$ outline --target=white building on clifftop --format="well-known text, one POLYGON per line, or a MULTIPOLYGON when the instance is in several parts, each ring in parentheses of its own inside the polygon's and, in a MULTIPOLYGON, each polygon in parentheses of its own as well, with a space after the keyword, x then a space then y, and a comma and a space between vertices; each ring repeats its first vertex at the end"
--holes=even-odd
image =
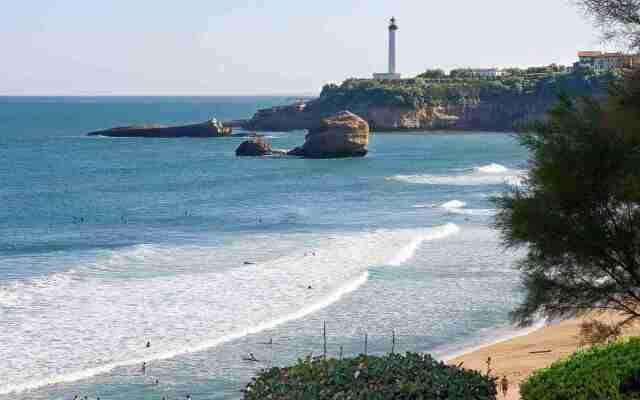
POLYGON ((395 18, 392 18, 390 22, 389 28, 389 68, 387 73, 374 73, 373 78, 377 80, 397 80, 401 79, 401 74, 396 72, 396 35, 398 28, 395 18))

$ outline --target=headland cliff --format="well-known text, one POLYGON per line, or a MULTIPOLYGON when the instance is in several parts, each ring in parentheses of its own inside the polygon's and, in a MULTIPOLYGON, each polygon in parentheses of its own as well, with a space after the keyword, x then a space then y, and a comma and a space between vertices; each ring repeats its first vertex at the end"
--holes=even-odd
POLYGON ((414 130, 491 131, 500 132, 513 131, 517 124, 543 117, 545 112, 557 99, 558 94, 565 93, 574 96, 604 96, 610 83, 619 78, 613 73, 598 74, 585 70, 528 72, 528 70, 520 70, 511 75, 489 79, 473 77, 443 75, 436 78, 423 74, 415 78, 392 81, 364 79, 350 79, 339 85, 331 84, 324 87, 319 97, 308 101, 300 101, 293 104, 259 110, 251 119, 242 123, 249 130, 281 131, 316 128, 322 119, 343 110, 351 111, 366 120, 372 131, 391 131, 414 130))

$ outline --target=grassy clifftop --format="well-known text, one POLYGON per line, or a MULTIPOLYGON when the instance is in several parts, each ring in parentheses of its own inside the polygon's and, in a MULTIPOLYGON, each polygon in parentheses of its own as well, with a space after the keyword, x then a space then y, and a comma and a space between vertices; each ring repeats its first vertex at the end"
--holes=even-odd
POLYGON ((466 75, 459 70, 447 75, 441 72, 430 71, 411 79, 388 81, 353 79, 347 80, 340 85, 330 84, 324 87, 315 105, 325 109, 360 109, 364 106, 397 107, 415 109, 426 106, 451 105, 474 105, 483 102, 512 101, 515 97, 525 101, 553 101, 559 92, 565 92, 572 95, 597 95, 604 92, 608 83, 619 78, 616 73, 608 72, 599 74, 587 69, 579 69, 571 72, 542 69, 513 70, 507 75, 495 78, 483 78, 466 75))

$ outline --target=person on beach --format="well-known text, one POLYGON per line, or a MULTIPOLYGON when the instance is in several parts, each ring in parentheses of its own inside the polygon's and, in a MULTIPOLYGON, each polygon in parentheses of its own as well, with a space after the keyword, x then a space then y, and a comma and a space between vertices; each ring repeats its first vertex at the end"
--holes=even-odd
POLYGON ((151 345, 150 341, 147 341, 146 346, 146 348, 150 348, 151 346, 151 345))
POLYGON ((509 381, 505 374, 501 380, 500 385, 504 397, 506 398, 508 392, 509 386, 509 381))
POLYGON ((146 374, 146 362, 144 362, 143 361, 141 370, 143 374, 146 374))

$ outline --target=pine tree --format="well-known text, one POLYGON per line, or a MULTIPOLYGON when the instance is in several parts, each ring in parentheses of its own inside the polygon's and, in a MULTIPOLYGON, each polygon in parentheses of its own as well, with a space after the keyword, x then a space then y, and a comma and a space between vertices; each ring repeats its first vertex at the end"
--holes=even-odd
POLYGON ((495 222, 507 247, 526 247, 526 257, 520 263, 526 295, 524 301, 512 314, 516 321, 526 324, 538 317, 561 318, 580 316, 593 311, 613 311, 623 316, 621 326, 640 320, 640 72, 633 72, 623 82, 613 86, 606 105, 589 98, 573 99, 561 95, 558 104, 549 111, 547 119, 533 124, 519 136, 521 143, 531 151, 528 177, 522 185, 495 199, 498 210, 495 222))

